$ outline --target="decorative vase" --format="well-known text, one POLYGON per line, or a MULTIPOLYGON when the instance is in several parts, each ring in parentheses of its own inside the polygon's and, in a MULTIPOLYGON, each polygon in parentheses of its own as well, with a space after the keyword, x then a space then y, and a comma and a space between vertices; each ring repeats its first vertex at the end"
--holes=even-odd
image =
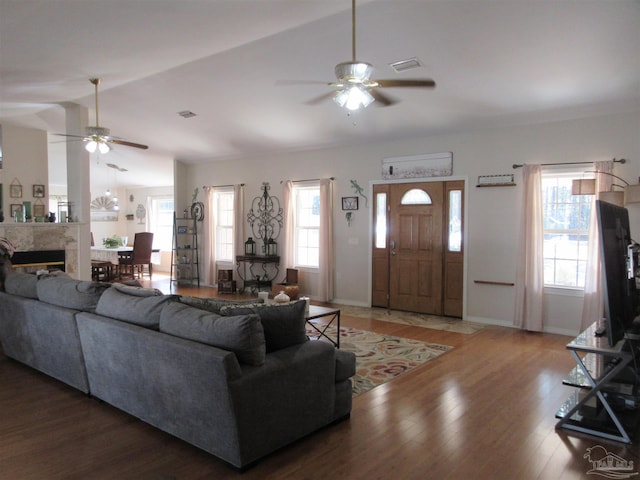
POLYGON ((277 303, 288 303, 290 302, 290 298, 284 291, 280 291, 280 293, 274 297, 274 301, 277 303))

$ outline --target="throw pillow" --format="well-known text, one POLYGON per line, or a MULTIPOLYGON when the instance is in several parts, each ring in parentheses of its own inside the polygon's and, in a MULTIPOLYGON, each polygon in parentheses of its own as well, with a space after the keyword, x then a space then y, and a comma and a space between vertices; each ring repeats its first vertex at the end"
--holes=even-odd
POLYGON ((240 362, 251 365, 259 366, 264 364, 266 359, 265 340, 263 328, 259 318, 255 315, 245 315, 230 317, 225 317, 176 302, 171 302, 162 309, 160 320, 160 331, 168 334, 213 346, 234 352, 240 362))
POLYGON ((178 301, 184 304, 196 308, 214 313, 219 314, 222 307, 230 305, 242 305, 258 303, 263 303, 263 300, 259 299, 243 300, 237 300, 214 298, 202 298, 190 296, 180 296, 178 301))
POLYGON ((288 347, 294 345, 302 343, 308 340, 305 330, 305 311, 306 303, 303 301, 296 301, 286 304, 267 304, 247 306, 228 306, 222 307, 220 311, 221 315, 228 316, 245 315, 253 313, 259 316, 263 326, 266 344, 266 351, 270 352, 288 347))
POLYGON ((136 294, 124 293, 113 286, 105 291, 98 303, 96 309, 96 314, 158 330, 160 321, 160 315, 165 303, 175 299, 174 295, 162 295, 140 296, 136 294))

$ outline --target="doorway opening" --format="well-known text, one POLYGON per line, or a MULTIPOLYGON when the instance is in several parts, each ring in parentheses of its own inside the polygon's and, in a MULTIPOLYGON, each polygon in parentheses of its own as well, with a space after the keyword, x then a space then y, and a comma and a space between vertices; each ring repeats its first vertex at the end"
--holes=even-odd
POLYGON ((372 306, 429 314, 457 317, 461 318, 463 313, 463 274, 464 270, 463 219, 464 180, 431 182, 378 184, 373 187, 372 276, 372 306))

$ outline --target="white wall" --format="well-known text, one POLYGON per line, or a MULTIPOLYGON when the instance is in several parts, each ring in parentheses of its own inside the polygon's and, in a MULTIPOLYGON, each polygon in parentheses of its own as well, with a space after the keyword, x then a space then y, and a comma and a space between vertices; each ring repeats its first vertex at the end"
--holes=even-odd
MULTIPOLYGON (((521 173, 511 167, 515 163, 552 163, 605 160, 624 157, 630 161, 625 165, 616 167, 616 173, 634 184, 640 173, 640 111, 632 114, 622 114, 535 125, 506 127, 469 132, 408 139, 402 141, 284 154, 247 159, 186 166, 183 170, 186 176, 181 183, 184 195, 196 186, 245 183, 245 205, 249 208, 252 199, 260 193, 260 186, 263 181, 271 182, 272 194, 282 198, 280 181, 288 179, 299 180, 335 176, 336 302, 356 304, 369 304, 369 254, 370 208, 365 208, 363 198, 349 228, 340 207, 340 197, 355 195, 349 180, 354 179, 369 192, 372 182, 381 180, 381 162, 384 157, 453 151, 454 176, 468 179, 466 213, 467 226, 466 237, 467 271, 465 287, 466 295, 466 319, 507 325, 512 323, 514 307, 514 287, 476 284, 474 280, 515 282, 516 233, 518 226, 521 189, 521 173), (515 173, 517 187, 475 188, 478 175, 504 174, 515 173)), ((571 335, 578 333, 581 313, 581 298, 562 296, 546 296, 546 330, 571 335)), ((640 238, 640 205, 631 205, 629 209, 636 238, 640 238)))
MULTIPOLYGON (((10 204, 21 204, 25 201, 30 201, 32 206, 36 200, 32 195, 32 188, 34 184, 48 185, 48 169, 47 136, 45 131, 35 129, 19 127, 3 124, 0 128, 2 128, 2 143, 3 167, 0 171, 0 182, 3 186, 2 199, 2 207, 5 217, 5 221, 10 221, 10 204), (22 198, 11 198, 9 193, 11 182, 18 181, 22 186, 22 198)), ((48 202, 49 190, 46 186, 46 197, 40 200, 45 206, 45 212, 48 213, 48 202)))

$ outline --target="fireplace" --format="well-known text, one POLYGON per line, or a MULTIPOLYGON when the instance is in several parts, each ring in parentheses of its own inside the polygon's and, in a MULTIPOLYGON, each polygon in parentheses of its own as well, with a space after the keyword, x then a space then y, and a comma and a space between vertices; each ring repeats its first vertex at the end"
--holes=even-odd
POLYGON ((11 262, 14 267, 29 272, 45 269, 56 269, 65 271, 66 263, 66 257, 65 250, 42 250, 38 251, 16 251, 12 257, 11 262))

